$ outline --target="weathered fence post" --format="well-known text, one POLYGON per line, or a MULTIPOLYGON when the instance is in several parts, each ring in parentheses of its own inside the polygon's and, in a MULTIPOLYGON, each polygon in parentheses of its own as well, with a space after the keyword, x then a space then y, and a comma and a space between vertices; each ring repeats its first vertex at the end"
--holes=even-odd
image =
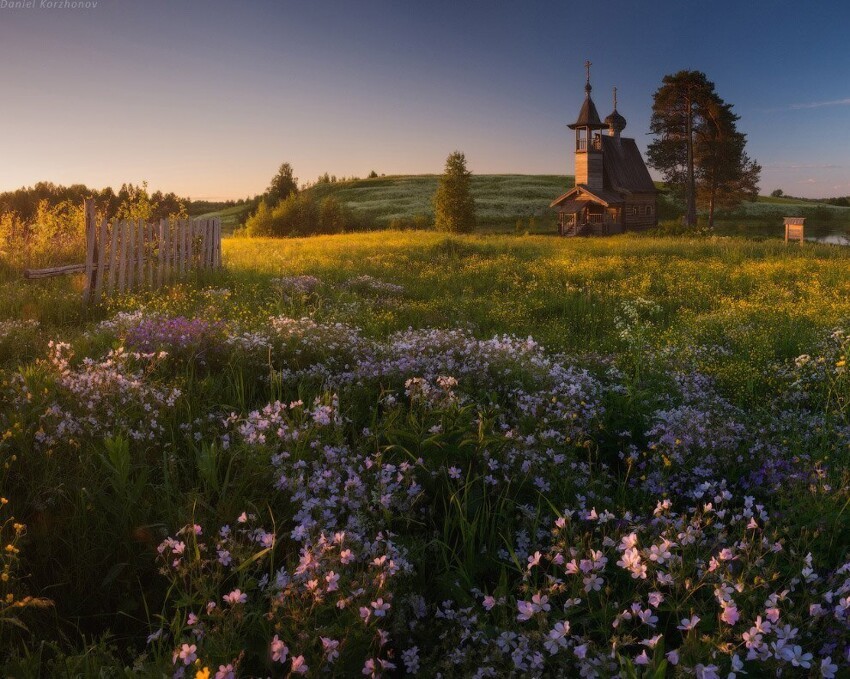
POLYGON ((158 264, 156 280, 157 287, 161 286, 163 283, 164 270, 166 261, 165 257, 166 253, 166 245, 167 223, 165 219, 161 219, 159 226, 158 251, 158 264))
POLYGON ((84 200, 84 218, 85 224, 86 246, 85 279, 83 297, 85 304, 90 301, 92 294, 92 286, 93 274, 95 270, 96 244, 95 208, 93 199, 89 198, 84 200))
POLYGON ((107 273, 109 266, 107 254, 107 222, 105 216, 101 218, 97 241, 97 268, 94 273, 95 277, 94 296, 94 302, 100 301, 104 285, 104 277, 107 273))
POLYGON ((136 227, 137 231, 136 235, 137 247, 136 261, 134 263, 136 270, 137 289, 143 289, 145 282, 144 259, 145 253, 145 241, 144 234, 146 223, 144 219, 139 219, 136 227))
POLYGON ((192 270, 194 263, 194 239, 196 234, 197 224, 197 220, 189 220, 188 237, 187 262, 187 269, 192 270))
POLYGON ((207 248, 208 244, 211 240, 208 235, 209 221, 207 218, 206 220, 201 220, 200 227, 200 234, 201 238, 200 243, 200 252, 199 265, 202 269, 206 269, 208 265, 208 255, 207 248))
POLYGON ((146 223, 145 232, 146 244, 147 278, 147 287, 152 290, 155 289, 154 278, 154 246, 155 242, 154 235, 154 227, 152 223, 146 223))
POLYGON ((128 240, 127 234, 128 230, 128 222, 122 220, 119 224, 121 244, 118 265, 118 293, 123 294, 125 290, 126 262, 127 258, 128 240))

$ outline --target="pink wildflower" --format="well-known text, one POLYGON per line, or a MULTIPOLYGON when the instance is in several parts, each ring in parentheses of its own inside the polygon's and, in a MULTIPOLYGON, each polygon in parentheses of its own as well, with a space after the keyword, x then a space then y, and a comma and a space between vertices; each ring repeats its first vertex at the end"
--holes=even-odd
POLYGON ((189 644, 183 643, 177 657, 183 661, 183 664, 187 666, 194 662, 197 657, 196 651, 198 647, 194 644, 189 644))
POLYGON ((285 663, 289 654, 289 649, 282 640, 280 640, 278 635, 275 635, 271 643, 270 647, 272 659, 275 662, 285 663))
POLYGON ((529 602, 521 600, 517 602, 517 608, 519 612, 516 619, 521 622, 528 621, 534 615, 535 611, 533 605, 529 602))
POLYGON ((687 631, 694 629, 700 620, 700 617, 696 615, 692 615, 690 619, 686 618, 681 619, 680 624, 676 629, 687 631))
POLYGON ((740 616, 739 612, 737 608, 734 604, 730 604, 723 607, 723 611, 720 616, 720 619, 730 625, 734 625, 738 621, 740 616))
POLYGON ((234 668, 232 664, 228 664, 226 665, 220 665, 218 670, 215 675, 215 679, 235 679, 235 673, 234 668))
POLYGON ((231 605, 242 604, 247 601, 247 595, 237 588, 228 594, 223 597, 223 601, 231 605))
POLYGON ((371 602, 371 605, 374 610, 374 615, 377 617, 384 617, 386 613, 391 607, 390 603, 384 602, 382 598, 379 598, 375 601, 371 602))

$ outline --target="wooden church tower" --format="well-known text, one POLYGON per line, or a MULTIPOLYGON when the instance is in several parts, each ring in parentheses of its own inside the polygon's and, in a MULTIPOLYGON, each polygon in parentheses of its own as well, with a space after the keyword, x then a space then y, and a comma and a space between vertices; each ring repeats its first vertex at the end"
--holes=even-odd
POLYGON ((607 126, 601 122, 596 108, 591 97, 592 87, 590 83, 590 62, 586 61, 587 78, 585 88, 585 98, 577 120, 567 127, 575 131, 575 184, 585 184, 590 188, 603 189, 603 163, 601 139, 598 131, 602 130, 607 126))

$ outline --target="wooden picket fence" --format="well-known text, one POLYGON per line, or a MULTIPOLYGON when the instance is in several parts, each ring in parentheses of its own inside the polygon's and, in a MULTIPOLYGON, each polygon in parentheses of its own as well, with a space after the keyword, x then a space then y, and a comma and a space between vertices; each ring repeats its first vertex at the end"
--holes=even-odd
POLYGON ((219 268, 221 264, 221 223, 219 218, 202 219, 160 220, 158 225, 141 220, 127 220, 109 223, 104 219, 97 223, 93 199, 85 200, 86 260, 84 264, 25 271, 26 278, 40 278, 71 273, 85 273, 85 282, 83 296, 85 302, 98 302, 105 295, 140 289, 154 289, 194 271, 219 268))

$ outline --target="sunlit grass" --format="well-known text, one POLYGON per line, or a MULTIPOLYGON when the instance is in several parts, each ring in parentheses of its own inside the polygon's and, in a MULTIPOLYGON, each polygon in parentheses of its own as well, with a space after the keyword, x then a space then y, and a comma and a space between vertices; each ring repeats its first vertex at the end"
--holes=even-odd
POLYGON ((85 310, 79 302, 79 277, 27 282, 11 268, 3 272, 0 317, 37 319, 50 331, 73 337, 87 319, 98 319, 116 309, 131 309, 143 305, 170 313, 228 319, 248 325, 263 322, 270 314, 307 314, 354 323, 375 336, 412 327, 467 327, 482 338, 503 333, 534 337, 553 350, 579 354, 616 352, 620 342, 613 322, 624 302, 639 297, 656 302, 661 307, 656 341, 680 347, 721 341, 733 349, 729 363, 753 362, 759 367, 803 353, 827 330, 850 318, 850 250, 829 246, 786 246, 780 241, 755 242, 729 238, 683 239, 625 236, 603 239, 562 239, 552 236, 485 236, 451 237, 429 232, 380 232, 296 239, 225 239, 224 246, 225 271, 198 281, 201 286, 228 288, 227 297, 210 299, 192 281, 153 293, 139 293, 111 301, 106 309, 85 310), (299 274, 316 275, 326 286, 329 298, 315 308, 286 306, 270 282, 274 277, 299 274), (390 300, 362 300, 342 286, 346 281, 363 273, 404 287, 404 294, 390 300))
POLYGON ((850 251, 828 246, 789 247, 778 241, 757 243, 733 239, 685 240, 626 236, 595 240, 568 240, 542 236, 449 237, 421 232, 384 232, 349 236, 333 236, 282 241, 232 239, 224 244, 225 261, 236 281, 259 284, 264 277, 310 273, 336 285, 355 275, 367 274, 402 285, 407 292, 383 321, 387 330, 434 325, 467 325, 483 336, 498 333, 530 334, 554 349, 575 352, 611 351, 618 342, 612 320, 622 302, 639 296, 657 302, 663 309, 661 323, 668 336, 698 341, 720 316, 727 325, 745 327, 755 319, 772 318, 771 329, 783 336, 784 354, 802 349, 810 337, 850 317, 850 278, 846 274, 850 251))

